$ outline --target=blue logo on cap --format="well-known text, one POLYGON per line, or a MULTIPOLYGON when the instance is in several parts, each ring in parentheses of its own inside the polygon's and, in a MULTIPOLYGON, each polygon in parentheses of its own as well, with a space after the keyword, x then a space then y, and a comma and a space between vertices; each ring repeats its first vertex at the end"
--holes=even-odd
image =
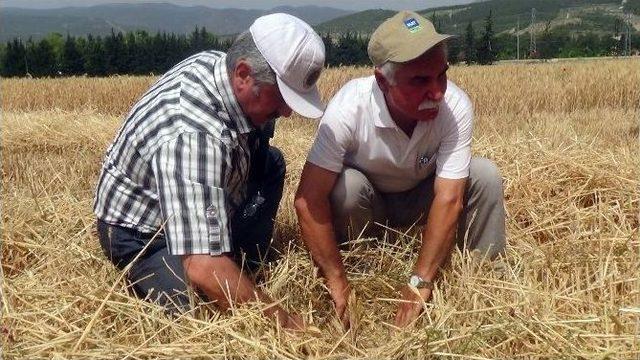
POLYGON ((421 28, 421 27, 417 20, 414 18, 407 18, 409 19, 405 19, 404 22, 405 25, 411 33, 414 33, 422 29, 421 28))

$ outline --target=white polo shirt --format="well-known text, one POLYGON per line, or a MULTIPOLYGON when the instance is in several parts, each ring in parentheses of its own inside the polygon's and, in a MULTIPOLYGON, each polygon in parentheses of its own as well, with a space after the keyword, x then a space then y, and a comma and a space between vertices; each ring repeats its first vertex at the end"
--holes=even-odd
POLYGON ((355 168, 363 172, 379 191, 388 193, 405 191, 415 187, 419 182, 435 173, 439 178, 458 179, 468 177, 471 157, 471 147, 473 112, 472 104, 465 92, 449 80, 443 102, 440 105, 437 117, 430 121, 418 122, 410 139, 396 124, 390 115, 382 92, 378 86, 374 76, 351 80, 332 98, 320 122, 313 145, 308 156, 307 161, 333 172, 340 173, 344 166, 355 168))

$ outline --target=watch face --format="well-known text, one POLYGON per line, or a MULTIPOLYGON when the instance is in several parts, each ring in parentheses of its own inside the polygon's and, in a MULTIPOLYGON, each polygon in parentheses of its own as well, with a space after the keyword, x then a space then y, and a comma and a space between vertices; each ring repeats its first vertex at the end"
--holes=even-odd
POLYGON ((414 287, 416 287, 418 286, 420 282, 420 278, 418 276, 414 275, 412 275, 409 280, 409 284, 414 287))

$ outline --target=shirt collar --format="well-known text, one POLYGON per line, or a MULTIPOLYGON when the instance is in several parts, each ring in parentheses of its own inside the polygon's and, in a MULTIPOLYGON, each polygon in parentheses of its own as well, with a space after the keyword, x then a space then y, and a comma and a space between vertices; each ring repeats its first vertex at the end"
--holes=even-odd
POLYGON ((374 76, 372 76, 371 114, 374 121, 375 126, 383 128, 396 128, 397 126, 395 122, 392 118, 389 112, 384 95, 381 89, 380 89, 374 76))
POLYGON ((214 79, 217 87, 220 91, 223 103, 232 122, 237 131, 242 134, 250 132, 255 129, 243 112, 235 96, 226 67, 226 54, 217 60, 217 61, 214 65, 214 79))

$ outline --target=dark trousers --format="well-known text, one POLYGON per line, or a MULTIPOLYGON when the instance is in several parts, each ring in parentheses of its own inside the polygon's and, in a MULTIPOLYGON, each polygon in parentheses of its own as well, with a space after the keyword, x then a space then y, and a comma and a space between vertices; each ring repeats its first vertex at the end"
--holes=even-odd
MULTIPOLYGON (((262 263, 276 259, 276 254, 270 249, 275 217, 282 196, 285 173, 285 162, 281 152, 276 147, 269 147, 265 169, 265 175, 260 181, 261 187, 256 183, 249 183, 248 203, 259 189, 264 201, 253 215, 242 207, 236 211, 232 220, 232 238, 234 252, 233 256, 237 263, 252 271, 257 270, 262 263)), ((175 256, 168 253, 166 242, 162 234, 158 234, 144 252, 132 266, 127 274, 133 290, 137 296, 156 302, 170 310, 184 310, 189 308, 189 301, 181 256, 175 256)), ((121 271, 140 253, 153 237, 153 233, 143 233, 133 229, 108 224, 98 219, 97 226, 100 243, 104 253, 121 271)))

